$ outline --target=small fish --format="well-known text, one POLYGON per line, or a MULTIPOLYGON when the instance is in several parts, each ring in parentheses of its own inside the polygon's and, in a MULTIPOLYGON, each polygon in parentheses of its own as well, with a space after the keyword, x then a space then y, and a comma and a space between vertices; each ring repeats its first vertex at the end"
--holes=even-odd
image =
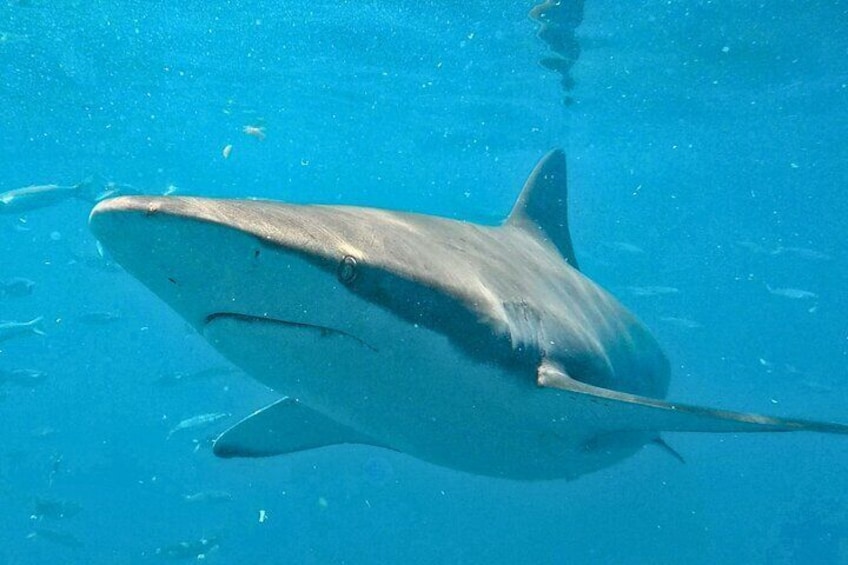
POLYGON ((817 294, 813 292, 796 288, 773 288, 767 284, 766 285, 768 292, 775 296, 779 296, 791 299, 801 300, 814 299, 818 298, 817 294))
POLYGON ((113 311, 96 311, 92 312, 87 312, 79 316, 79 320, 83 323, 89 325, 107 325, 121 320, 121 314, 113 311))
POLYGON ((695 329, 703 327, 701 323, 691 319, 683 317, 676 317, 668 316, 659 318, 663 322, 678 326, 679 327, 687 329, 695 329))
POLYGON ((823 252, 813 249, 797 246, 783 246, 779 245, 773 249, 769 249, 757 243, 749 241, 737 241, 735 244, 753 253, 773 256, 788 255, 807 260, 816 261, 827 261, 831 260, 831 256, 823 252))
POLYGON ((644 249, 629 242, 617 241, 612 242, 607 242, 600 244, 603 246, 616 251, 632 254, 644 254, 644 249))
POLYGON ((0 297, 20 298, 31 295, 37 283, 29 279, 21 277, 14 277, 0 281, 0 297))
POLYGON ((832 393, 833 389, 832 387, 822 383, 818 381, 808 379, 804 379, 799 381, 802 386, 815 393, 823 394, 832 393))
POLYGON ((38 439, 44 439, 49 438, 54 436, 58 433, 56 429, 50 426, 40 426, 29 431, 30 437, 38 439))
POLYGON ((634 296, 653 296, 675 294, 679 292, 678 288, 666 286, 629 286, 625 289, 634 296))
POLYGON ((43 539, 62 546, 70 548, 79 548, 83 546, 83 543, 74 535, 69 533, 47 528, 36 528, 26 537, 29 539, 43 539))
POLYGON ((182 420, 173 428, 168 433, 167 438, 169 438, 175 433, 182 430, 191 429, 205 426, 213 423, 227 417, 232 415, 228 413, 206 413, 182 420))
POLYGON ((71 250, 72 259, 68 261, 67 265, 73 265, 80 264, 87 268, 96 269, 104 272, 113 273, 121 272, 121 268, 115 263, 110 260, 103 254, 101 246, 97 241, 97 254, 84 252, 80 253, 71 250))
POLYGON ((71 517, 79 513, 82 509, 81 505, 75 502, 61 499, 41 498, 37 498, 35 504, 35 509, 32 516, 36 519, 40 519, 59 520, 71 517))
POLYGON ((0 342, 29 334, 46 335, 40 325, 43 319, 43 315, 26 322, 8 321, 0 321, 0 342))
POLYGON ((164 558, 175 560, 186 560, 191 559, 199 561, 205 560, 209 553, 214 551, 219 548, 218 538, 214 536, 208 538, 203 537, 195 541, 183 541, 169 546, 157 548, 155 553, 164 558))
POLYGON ((31 387, 43 383, 47 376, 46 372, 35 369, 15 368, 16 369, 4 370, 0 369, 0 383, 6 382, 21 387, 31 387))
POLYGON ((783 246, 779 246, 771 252, 771 255, 789 254, 803 259, 815 261, 829 261, 832 257, 825 253, 812 249, 802 247, 792 246, 785 247, 783 246))
POLYGON ((765 247, 755 242, 744 240, 742 241, 737 241, 736 245, 752 253, 759 254, 766 254, 770 253, 765 247))
MULTIPOLYGON (((76 198, 93 204, 103 198, 99 194, 92 177, 80 183, 73 185, 61 185, 55 184, 33 185, 15 189, 0 193, 0 213, 23 214, 37 209, 51 206, 72 198, 76 198)), ((104 194, 111 196, 112 192, 107 190, 104 194)))
POLYGON ((229 502, 233 500, 233 496, 227 491, 215 490, 211 490, 207 491, 203 491, 191 494, 183 495, 183 500, 188 503, 218 503, 229 502))
POLYGON ((27 42, 29 38, 27 35, 12 33, 13 32, 0 31, 0 44, 5 44, 20 43, 27 42))
POLYGON ((22 213, 39 208, 50 206, 78 195, 78 185, 68 186, 52 184, 44 185, 34 185, 10 190, 0 194, 0 213, 22 213))

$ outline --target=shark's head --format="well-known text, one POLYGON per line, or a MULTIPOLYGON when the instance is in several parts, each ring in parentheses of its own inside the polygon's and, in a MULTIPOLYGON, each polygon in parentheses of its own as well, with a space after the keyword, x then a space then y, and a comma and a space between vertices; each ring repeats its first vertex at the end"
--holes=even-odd
MULTIPOLYGON (((363 354, 389 347, 388 340, 411 338, 398 333, 398 327, 419 328, 422 332, 436 328, 464 352, 495 362, 512 363, 521 358, 509 345, 510 336, 503 306, 487 279, 500 257, 487 247, 497 235, 496 229, 420 216, 365 208, 293 205, 263 201, 131 196, 102 201, 91 214, 90 227, 112 256, 208 338, 216 330, 249 323, 289 330, 299 356, 328 355, 329 340, 314 340, 315 351, 306 346, 310 335, 334 337, 333 343, 364 347, 363 354), (457 253, 458 240, 468 247, 457 253), (492 352, 502 352, 500 359, 491 358, 492 352), (504 341, 505 347, 490 347, 504 341)), ((527 254, 541 251, 528 240, 527 254)), ((511 282, 498 276, 500 285, 511 282)), ((279 382, 264 382, 279 389, 279 382)))

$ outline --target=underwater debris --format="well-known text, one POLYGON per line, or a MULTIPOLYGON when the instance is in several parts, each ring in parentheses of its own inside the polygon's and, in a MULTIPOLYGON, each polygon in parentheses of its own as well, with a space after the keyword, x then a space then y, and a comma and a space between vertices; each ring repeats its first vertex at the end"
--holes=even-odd
POLYGON ((247 125, 243 127, 243 133, 250 136, 262 141, 266 140, 266 131, 264 126, 247 125))

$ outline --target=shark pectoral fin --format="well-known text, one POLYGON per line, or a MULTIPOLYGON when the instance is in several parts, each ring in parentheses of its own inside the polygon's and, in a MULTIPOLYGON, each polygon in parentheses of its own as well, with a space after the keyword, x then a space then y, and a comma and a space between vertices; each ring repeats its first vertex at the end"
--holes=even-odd
POLYGON ((537 378, 538 385, 566 392, 581 409, 594 411, 601 426, 611 431, 622 430, 689 432, 766 432, 807 431, 840 434, 848 434, 848 425, 807 420, 778 418, 750 413, 735 412, 677 403, 617 391, 589 385, 571 378, 562 369, 545 360, 538 369, 537 378))
POLYGON ((368 437, 303 405, 293 398, 285 397, 272 404, 255 412, 221 434, 214 442, 213 451, 218 457, 263 457, 290 453, 338 444, 358 444, 379 445, 368 437))

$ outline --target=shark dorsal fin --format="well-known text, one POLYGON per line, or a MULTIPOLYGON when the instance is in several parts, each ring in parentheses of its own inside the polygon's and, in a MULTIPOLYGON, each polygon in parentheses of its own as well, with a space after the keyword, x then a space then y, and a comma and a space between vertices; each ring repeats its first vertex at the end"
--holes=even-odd
POLYGON ((561 254, 572 267, 578 268, 571 240, 568 224, 566 167, 565 154, 561 149, 555 149, 546 154, 538 163, 527 180, 505 224, 534 232, 540 237, 554 244, 561 254))

